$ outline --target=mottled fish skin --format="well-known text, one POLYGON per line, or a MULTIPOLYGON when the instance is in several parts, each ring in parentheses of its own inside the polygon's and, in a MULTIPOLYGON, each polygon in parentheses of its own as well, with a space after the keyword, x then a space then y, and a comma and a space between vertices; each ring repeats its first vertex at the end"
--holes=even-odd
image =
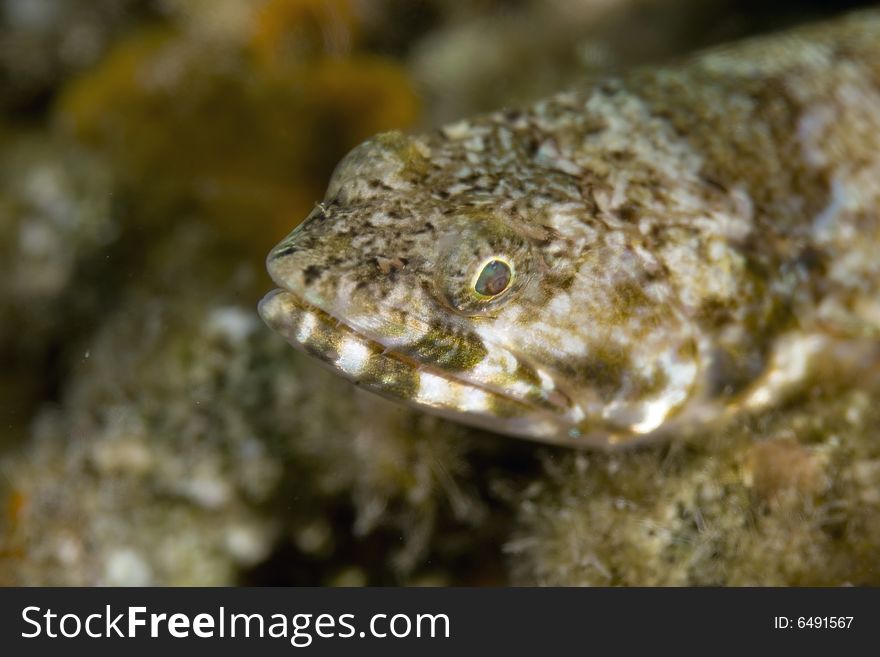
POLYGON ((698 430, 736 411, 773 403, 780 390, 803 379, 809 357, 824 350, 827 336, 876 339, 880 329, 880 10, 870 11, 709 51, 668 67, 638 70, 586 89, 561 93, 524 109, 501 111, 421 135, 382 134, 354 149, 336 168, 323 203, 268 255, 268 271, 278 286, 259 305, 264 320, 289 341, 366 388, 430 411, 500 433, 574 446, 610 446, 698 430), (495 297, 475 291, 483 266, 495 260, 491 273, 510 271, 508 289, 495 297))

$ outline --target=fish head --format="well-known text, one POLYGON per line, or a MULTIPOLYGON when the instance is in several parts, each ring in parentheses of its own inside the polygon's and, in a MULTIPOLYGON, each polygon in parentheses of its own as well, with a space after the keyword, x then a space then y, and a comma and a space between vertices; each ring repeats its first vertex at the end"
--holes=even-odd
POLYGON ((455 181, 437 185, 423 142, 390 132, 358 146, 337 167, 324 198, 307 219, 269 253, 266 266, 277 287, 261 301, 259 311, 266 323, 291 343, 363 388, 448 418, 493 431, 552 443, 609 445, 609 436, 648 432, 686 396, 696 358, 688 346, 693 336, 683 331, 681 318, 657 312, 653 305, 669 294, 661 285, 637 294, 645 264, 628 254, 623 267, 614 260, 624 256, 613 246, 599 244, 592 230, 592 249, 565 239, 551 226, 525 221, 504 198, 462 188, 452 198, 447 190, 455 181))

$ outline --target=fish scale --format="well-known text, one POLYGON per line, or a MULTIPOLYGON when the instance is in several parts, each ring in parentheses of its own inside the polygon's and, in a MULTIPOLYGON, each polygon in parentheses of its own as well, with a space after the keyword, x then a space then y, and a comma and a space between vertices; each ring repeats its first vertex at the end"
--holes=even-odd
POLYGON ((738 413, 773 404, 808 381, 811 361, 836 348, 872 352, 880 334, 880 59, 880 11, 872 10, 700 53, 671 65, 637 70, 522 107, 465 120, 425 134, 384 133, 358 146, 337 166, 322 204, 268 255, 267 268, 278 287, 260 303, 261 317, 287 340, 365 388, 440 415, 497 432, 556 444, 607 447, 702 433, 738 413))

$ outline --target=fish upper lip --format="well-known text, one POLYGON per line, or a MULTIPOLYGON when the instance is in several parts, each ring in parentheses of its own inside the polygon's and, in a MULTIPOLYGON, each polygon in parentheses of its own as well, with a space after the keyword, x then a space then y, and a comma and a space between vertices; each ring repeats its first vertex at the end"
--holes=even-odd
MULTIPOLYGON (((288 288, 282 287, 271 290, 266 294, 260 302, 260 307, 269 300, 280 294, 290 295, 303 310, 322 313, 335 322, 337 326, 343 326, 359 338, 365 341, 379 346, 381 350, 381 355, 398 360, 411 365, 416 370, 426 372, 465 386, 491 394, 497 395, 506 399, 543 412, 549 412, 549 409, 542 409, 531 401, 513 395, 506 391, 487 386, 480 383, 462 378, 453 373, 423 363, 410 356, 384 344, 335 314, 316 304, 310 302, 297 292, 288 288)), ((556 413, 563 416, 567 408, 561 405, 556 413)), ((567 402, 571 403, 568 394, 560 390, 567 402)), ((296 344, 302 344, 298 339, 296 344)))

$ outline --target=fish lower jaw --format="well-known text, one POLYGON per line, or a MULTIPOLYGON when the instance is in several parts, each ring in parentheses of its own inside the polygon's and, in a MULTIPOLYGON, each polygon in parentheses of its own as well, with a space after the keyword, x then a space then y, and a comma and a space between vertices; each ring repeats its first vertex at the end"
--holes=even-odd
POLYGON ((348 324, 287 290, 277 289, 268 293, 259 304, 259 313, 267 325, 281 335, 294 347, 314 357, 331 370, 359 386, 382 396, 452 420, 480 428, 548 442, 557 442, 561 426, 569 423, 565 417, 533 406, 529 403, 429 367, 364 335, 348 324))

